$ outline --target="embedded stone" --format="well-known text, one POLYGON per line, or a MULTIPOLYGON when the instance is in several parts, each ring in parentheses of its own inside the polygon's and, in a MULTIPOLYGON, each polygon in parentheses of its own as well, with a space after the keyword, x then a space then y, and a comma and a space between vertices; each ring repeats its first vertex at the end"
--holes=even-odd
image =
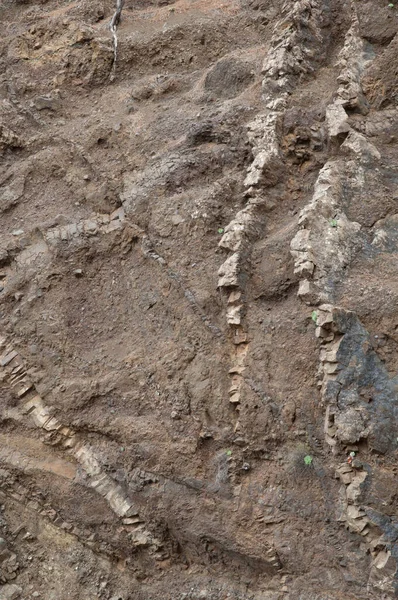
POLYGON ((239 253, 233 253, 221 266, 218 271, 219 279, 218 283, 218 287, 231 287, 238 286, 238 279, 239 257, 239 253))

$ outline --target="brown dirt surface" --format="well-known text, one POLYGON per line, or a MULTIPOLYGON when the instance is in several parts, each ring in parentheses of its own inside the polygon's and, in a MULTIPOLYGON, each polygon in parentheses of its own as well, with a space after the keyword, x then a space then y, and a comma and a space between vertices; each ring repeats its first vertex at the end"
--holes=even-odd
POLYGON ((388 600, 398 595, 398 504, 396 488, 398 433, 398 122, 397 93, 398 5, 382 0, 142 0, 125 3, 116 30, 117 52, 109 25, 116 6, 109 0, 2 0, 0 14, 0 600, 388 600))

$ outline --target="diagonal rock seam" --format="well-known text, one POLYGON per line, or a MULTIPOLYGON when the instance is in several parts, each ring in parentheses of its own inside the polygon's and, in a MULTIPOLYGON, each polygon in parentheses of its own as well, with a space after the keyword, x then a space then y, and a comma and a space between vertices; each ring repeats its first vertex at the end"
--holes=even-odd
MULTIPOLYGON (((359 25, 353 3, 353 20, 337 62, 342 68, 337 80, 339 84, 334 101, 326 108, 326 124, 330 143, 339 147, 337 156, 329 160, 319 172, 311 201, 301 212, 299 218, 300 229, 292 240, 290 249, 295 262, 293 271, 301 276, 298 295, 307 305, 315 307, 316 335, 320 341, 320 364, 318 372, 322 404, 325 408, 324 438, 335 455, 342 447, 355 447, 356 442, 366 439, 376 451, 385 452, 390 440, 380 446, 380 434, 388 415, 380 426, 371 422, 372 410, 360 402, 360 373, 366 369, 366 360, 371 361, 380 375, 388 395, 388 378, 371 347, 368 334, 354 313, 333 305, 333 289, 343 270, 351 261, 361 242, 359 224, 349 220, 343 210, 343 190, 346 179, 355 177, 361 186, 361 177, 364 169, 379 161, 381 157, 377 149, 349 125, 346 109, 367 114, 368 108, 361 84, 362 74, 370 59, 359 33, 359 25), (353 375, 357 372, 357 389, 352 388, 353 375)), ((373 512, 360 505, 361 491, 369 473, 356 458, 351 464, 345 463, 337 468, 336 475, 342 483, 341 494, 342 510, 338 520, 345 523, 350 531, 361 535, 372 558, 372 563, 368 586, 369 590, 373 587, 384 592, 394 593, 397 564, 392 555, 392 544, 381 534, 382 530, 369 515, 373 512)))
POLYGON ((299 218, 300 228, 291 243, 291 253, 295 261, 295 273, 301 276, 298 294, 304 302, 312 305, 332 301, 333 287, 341 274, 342 270, 351 260, 360 242, 360 225, 349 220, 343 210, 343 190, 346 177, 354 175, 358 181, 365 166, 381 160, 378 150, 348 124, 348 116, 345 109, 357 108, 366 113, 367 107, 360 83, 361 76, 369 60, 364 43, 360 37, 358 20, 354 12, 354 21, 346 36, 344 45, 340 53, 338 64, 343 66, 338 80, 340 84, 333 103, 326 108, 327 133, 331 142, 339 144, 343 136, 338 156, 329 160, 320 171, 314 189, 314 193, 310 202, 301 212, 299 218), (351 172, 346 173, 345 164, 348 158, 351 168, 351 172))
MULTIPOLYGON (((322 3, 317 0, 301 0, 293 4, 286 1, 281 9, 287 14, 276 26, 276 32, 271 41, 271 49, 266 57, 262 68, 263 78, 262 86, 266 112, 257 116, 247 127, 247 134, 254 158, 248 169, 244 184, 245 190, 244 195, 249 199, 246 205, 225 228, 219 247, 231 253, 218 270, 218 288, 223 289, 227 297, 226 320, 231 329, 233 346, 231 357, 229 400, 238 410, 240 401, 240 392, 244 379, 245 361, 249 346, 247 334, 242 325, 245 292, 242 274, 245 262, 250 252, 250 244, 259 236, 265 225, 265 212, 271 208, 269 200, 262 196, 264 188, 274 187, 281 181, 284 174, 284 159, 279 145, 283 115, 286 108, 288 95, 295 86, 300 75, 313 72, 312 62, 315 55, 321 53, 322 37, 320 26, 322 11, 322 3)), ((237 422, 236 429, 240 428, 237 422)))
POLYGON ((2 380, 8 382, 12 390, 21 403, 19 410, 21 414, 31 419, 36 427, 42 430, 45 435, 45 442, 58 447, 65 451, 77 461, 87 475, 87 484, 105 499, 111 509, 122 521, 123 525, 133 527, 129 535, 134 546, 148 546, 152 551, 157 552, 163 547, 163 543, 159 540, 146 528, 144 520, 138 515, 138 511, 133 502, 120 486, 107 474, 103 470, 100 462, 89 445, 84 442, 72 429, 62 424, 54 415, 54 409, 46 405, 36 390, 25 369, 22 356, 2 339, 3 354, 0 360, 2 380))
MULTIPOLYGON (((76 460, 87 476, 86 484, 107 501, 111 509, 121 520, 122 525, 133 547, 147 547, 156 560, 163 560, 169 556, 164 544, 147 529, 144 519, 140 516, 131 499, 111 477, 102 471, 100 462, 88 444, 71 428, 65 426, 55 417, 53 408, 46 405, 35 389, 24 367, 22 358, 19 353, 6 343, 4 338, 0 346, 3 351, 0 361, 0 381, 8 383, 22 405, 18 409, 22 415, 31 419, 36 427, 42 430, 45 435, 43 442, 66 452, 76 460)), ((55 511, 32 500, 27 501, 29 494, 21 485, 16 490, 11 492, 7 488, 7 493, 15 500, 26 504, 28 508, 36 510, 44 517, 49 518, 54 525, 77 537, 82 543, 95 551, 100 552, 110 557, 114 555, 112 549, 98 543, 86 532, 61 518, 55 511)), ((281 570, 281 563, 275 548, 267 541, 264 560, 271 567, 276 570, 281 570)), ((138 476, 152 480, 168 481, 167 477, 139 470, 138 476)), ((8 463, 7 458, 0 453, 0 462, 8 463)), ((0 500, 3 487, 0 479, 0 500)), ((20 464, 18 468, 23 470, 25 464, 20 464)), ((11 466, 16 466, 13 462, 11 466)))

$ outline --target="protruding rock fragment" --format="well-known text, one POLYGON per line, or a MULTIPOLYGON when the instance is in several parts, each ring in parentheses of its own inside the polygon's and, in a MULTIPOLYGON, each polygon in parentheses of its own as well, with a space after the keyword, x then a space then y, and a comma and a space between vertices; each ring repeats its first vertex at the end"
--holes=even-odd
POLYGON ((348 123, 348 116, 341 103, 336 102, 336 103, 329 105, 326 110, 326 122, 328 133, 330 138, 340 138, 346 134, 351 130, 351 128, 348 123))
POLYGON ((312 282, 306 279, 302 279, 299 284, 299 289, 297 295, 307 304, 312 305, 316 305, 319 301, 319 292, 316 288, 312 282))
POLYGON ((0 589, 0 600, 16 600, 20 597, 22 593, 22 589, 20 586, 13 584, 5 584, 7 585, 2 585, 0 589))
POLYGON ((227 259, 219 269, 218 274, 219 276, 218 287, 231 287, 238 286, 239 262, 239 253, 235 253, 228 257, 227 259))
POLYGON ((242 303, 237 305, 231 305, 227 307, 226 315, 228 324, 233 325, 239 325, 241 321, 241 311, 243 307, 242 303))
POLYGON ((0 359, 0 365, 3 367, 9 364, 18 354, 15 350, 12 351, 5 355, 0 359))
POLYGON ((275 112, 271 112, 264 115, 258 116, 248 127, 248 137, 253 146, 254 159, 248 170, 248 173, 244 183, 245 187, 254 187, 260 184, 264 185, 268 187, 276 185, 282 176, 284 167, 279 147, 278 138, 279 114, 275 112))

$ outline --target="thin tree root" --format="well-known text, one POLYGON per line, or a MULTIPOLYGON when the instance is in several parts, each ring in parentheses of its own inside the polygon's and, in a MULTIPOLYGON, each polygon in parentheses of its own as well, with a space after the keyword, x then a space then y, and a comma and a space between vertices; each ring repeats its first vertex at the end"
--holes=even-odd
POLYGON ((114 56, 110 76, 111 82, 115 79, 117 56, 118 39, 117 36, 117 27, 121 19, 121 15, 125 0, 116 0, 116 9, 110 22, 109 27, 113 37, 114 51, 114 56))

